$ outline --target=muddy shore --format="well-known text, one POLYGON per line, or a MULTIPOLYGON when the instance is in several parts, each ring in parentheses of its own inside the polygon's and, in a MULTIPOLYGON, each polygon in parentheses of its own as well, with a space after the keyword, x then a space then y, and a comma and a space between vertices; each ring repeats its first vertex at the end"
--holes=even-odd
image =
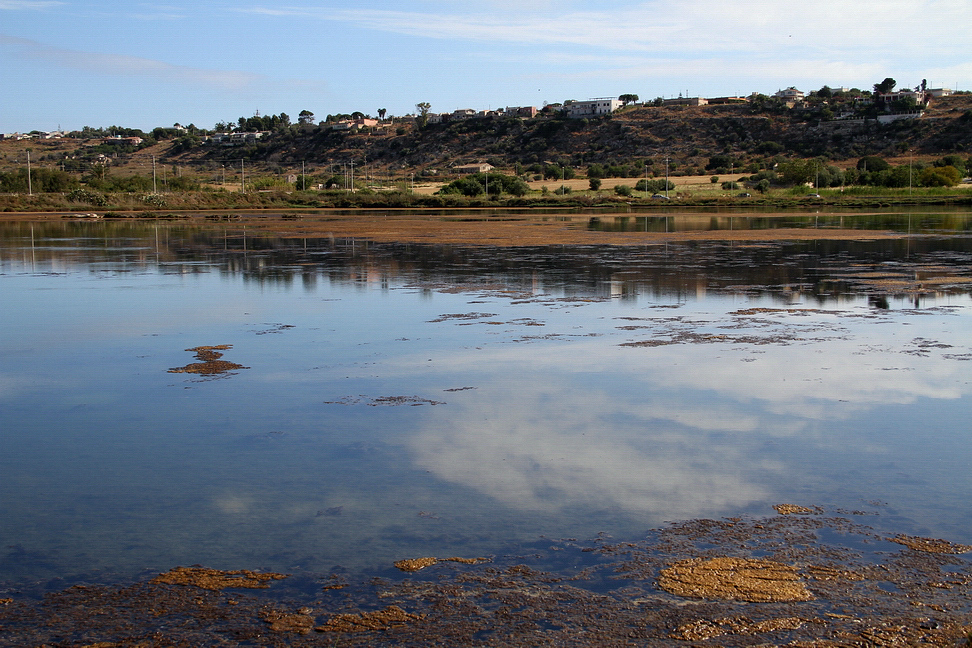
MULTIPOLYGON (((304 213, 292 212, 271 214, 221 211, 213 212, 170 213, 156 219, 220 227, 245 227, 254 233, 271 234, 287 238, 351 238, 390 243, 417 243, 480 246, 604 245, 631 246, 686 241, 860 240, 899 239, 909 235, 888 230, 866 230, 847 227, 747 229, 745 223, 747 216, 764 219, 799 216, 833 217, 839 214, 827 212, 803 213, 799 212, 719 214, 685 211, 669 213, 610 213, 582 214, 545 211, 512 211, 499 215, 493 210, 465 210, 459 215, 431 211, 427 213, 388 210, 381 212, 362 212, 304 213), (677 231, 597 231, 589 227, 591 219, 646 218, 669 218, 675 221, 700 223, 696 228, 677 227, 677 231), (738 229, 708 229, 703 224, 714 218, 736 221, 738 229)), ((148 222, 153 220, 132 215, 119 218, 80 218, 70 213, 0 213, 0 222, 36 222, 74 220, 96 223, 102 220, 148 222)), ((855 212, 855 216, 869 216, 869 212, 855 212)))

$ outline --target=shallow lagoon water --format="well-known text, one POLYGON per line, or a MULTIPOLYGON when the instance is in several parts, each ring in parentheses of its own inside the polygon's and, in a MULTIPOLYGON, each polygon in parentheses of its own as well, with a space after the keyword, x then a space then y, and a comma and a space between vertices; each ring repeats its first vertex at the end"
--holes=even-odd
POLYGON ((772 513, 771 505, 787 502, 865 513, 892 530, 967 542, 972 535, 968 433, 972 371, 971 242, 963 238, 749 245, 717 243, 618 248, 465 249, 324 240, 245 238, 240 226, 212 229, 175 224, 25 223, 0 228, 0 474, 0 581, 109 572, 126 577, 180 565, 323 572, 339 567, 364 570, 416 555, 488 555, 513 550, 540 537, 638 537, 667 520, 772 513), (167 371, 196 361, 188 348, 229 344, 222 359, 247 367, 211 377, 167 371))

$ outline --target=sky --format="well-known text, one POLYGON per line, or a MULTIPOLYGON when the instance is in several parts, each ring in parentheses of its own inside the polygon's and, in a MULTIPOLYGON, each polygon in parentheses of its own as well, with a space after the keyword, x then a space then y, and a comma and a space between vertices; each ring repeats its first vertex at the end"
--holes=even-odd
POLYGON ((191 123, 202 128, 256 114, 287 114, 294 120, 305 109, 322 121, 328 114, 360 111, 374 116, 381 107, 391 116, 413 113, 418 102, 429 102, 432 112, 534 105, 633 93, 641 98, 770 94, 791 85, 807 92, 824 86, 869 88, 889 76, 912 88, 926 78, 931 87, 972 90, 972 0, 808 0, 798 3, 726 0, 561 0, 449 2, 442 0, 301 0, 169 1, 150 4, 131 0, 0 0, 0 133, 118 125, 142 129, 191 123))

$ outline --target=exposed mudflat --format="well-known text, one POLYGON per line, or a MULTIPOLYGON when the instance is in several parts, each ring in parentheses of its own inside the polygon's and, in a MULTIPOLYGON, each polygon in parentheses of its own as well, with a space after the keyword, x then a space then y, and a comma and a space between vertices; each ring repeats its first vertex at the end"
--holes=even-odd
MULTIPOLYGON (((232 217, 233 226, 246 228, 254 234, 276 235, 287 238, 352 238, 384 243, 432 243, 453 245, 510 247, 548 245, 606 245, 625 246, 684 241, 873 240, 906 238, 907 234, 885 229, 861 229, 850 226, 821 228, 781 227, 766 229, 749 229, 744 226, 747 214, 739 213, 735 229, 711 229, 704 227, 671 231, 604 231, 589 228, 590 220, 630 216, 657 218, 667 214, 655 212, 635 214, 601 213, 595 216, 564 211, 532 210, 512 210, 498 215, 494 209, 466 210, 461 214, 390 209, 379 212, 346 210, 327 213, 274 214, 197 212, 173 214, 185 222, 221 229, 227 224, 212 218, 232 217)), ((16 214, 0 214, 0 221, 61 221, 63 213, 20 213, 16 214)), ((707 224, 712 217, 709 213, 680 212, 668 215, 683 220, 707 224)), ((759 213, 761 219, 795 216, 795 212, 759 213)), ((816 216, 825 217, 833 214, 814 212, 816 216)))

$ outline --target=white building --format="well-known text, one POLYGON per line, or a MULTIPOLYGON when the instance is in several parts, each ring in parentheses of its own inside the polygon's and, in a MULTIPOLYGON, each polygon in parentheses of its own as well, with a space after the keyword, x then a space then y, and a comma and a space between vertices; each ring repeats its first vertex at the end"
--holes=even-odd
POLYGON ((576 101, 566 106, 568 117, 573 118, 581 118, 594 117, 613 113, 623 105, 620 100, 613 98, 599 98, 585 101, 576 101))
POLYGON ((772 96, 785 100, 783 101, 803 101, 805 97, 805 94, 792 86, 784 90, 780 90, 772 96))

